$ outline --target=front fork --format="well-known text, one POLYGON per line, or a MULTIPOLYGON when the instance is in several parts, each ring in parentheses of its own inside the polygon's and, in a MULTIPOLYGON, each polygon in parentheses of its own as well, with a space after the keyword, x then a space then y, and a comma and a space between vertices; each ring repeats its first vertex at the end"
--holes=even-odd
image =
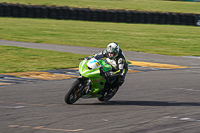
POLYGON ((83 90, 85 91, 85 95, 87 95, 91 90, 91 80, 89 78, 83 90))
POLYGON ((91 90, 91 80, 87 78, 81 76, 77 79, 81 81, 82 85, 80 89, 80 90, 82 93, 82 95, 87 95, 91 90))

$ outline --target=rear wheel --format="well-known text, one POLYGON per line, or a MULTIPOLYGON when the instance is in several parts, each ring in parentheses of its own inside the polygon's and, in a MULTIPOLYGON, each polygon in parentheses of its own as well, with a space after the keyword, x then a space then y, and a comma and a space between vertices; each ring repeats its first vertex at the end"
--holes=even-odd
POLYGON ((67 104, 72 104, 76 102, 82 95, 82 93, 80 89, 82 87, 82 83, 77 79, 70 87, 68 91, 65 96, 65 99, 64 99, 67 104))
POLYGON ((115 88, 110 89, 104 93, 102 97, 98 97, 98 100, 101 101, 109 101, 117 92, 119 88, 118 85, 117 87, 113 87, 115 88))

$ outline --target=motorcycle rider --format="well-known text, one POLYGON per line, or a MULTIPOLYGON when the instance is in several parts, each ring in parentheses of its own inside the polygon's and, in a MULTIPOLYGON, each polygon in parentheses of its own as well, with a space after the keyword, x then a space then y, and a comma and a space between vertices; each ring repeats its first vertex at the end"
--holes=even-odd
MULTIPOLYGON (((126 60, 125 55, 124 55, 122 50, 120 49, 118 44, 114 42, 112 42, 108 44, 106 49, 101 52, 96 54, 94 57, 94 58, 98 60, 102 58, 106 57, 106 63, 110 64, 112 67, 112 71, 110 71, 106 73, 105 74, 106 78, 113 77, 113 76, 117 76, 117 85, 120 86, 124 83, 125 77, 128 70, 128 62, 126 60)), ((106 83, 107 85, 110 83, 106 83)))

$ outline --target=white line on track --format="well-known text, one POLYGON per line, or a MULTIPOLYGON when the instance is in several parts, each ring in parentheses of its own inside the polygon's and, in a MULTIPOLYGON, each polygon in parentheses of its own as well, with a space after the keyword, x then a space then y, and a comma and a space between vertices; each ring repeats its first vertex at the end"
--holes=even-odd
POLYGON ((170 88, 172 89, 179 90, 192 91, 200 91, 200 90, 191 89, 187 88, 170 88))
POLYGON ((26 106, 24 106, 0 106, 0 108, 22 108, 26 106))
POLYGON ((171 116, 166 116, 162 118, 169 119, 177 119, 183 121, 187 121, 200 122, 200 120, 196 119, 188 118, 184 117, 182 118, 171 116))

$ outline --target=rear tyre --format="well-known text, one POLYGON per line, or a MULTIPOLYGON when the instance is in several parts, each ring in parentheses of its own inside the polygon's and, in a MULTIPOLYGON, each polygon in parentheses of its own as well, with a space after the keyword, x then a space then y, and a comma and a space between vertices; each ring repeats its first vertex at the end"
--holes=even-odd
POLYGON ((82 83, 77 79, 69 88, 68 92, 66 94, 64 99, 67 104, 72 104, 76 102, 82 95, 82 93, 80 89, 82 87, 82 83))
POLYGON ((117 87, 113 87, 115 88, 109 90, 102 94, 104 95, 102 97, 98 97, 98 100, 101 101, 109 101, 117 92, 119 88, 118 85, 117 87))

